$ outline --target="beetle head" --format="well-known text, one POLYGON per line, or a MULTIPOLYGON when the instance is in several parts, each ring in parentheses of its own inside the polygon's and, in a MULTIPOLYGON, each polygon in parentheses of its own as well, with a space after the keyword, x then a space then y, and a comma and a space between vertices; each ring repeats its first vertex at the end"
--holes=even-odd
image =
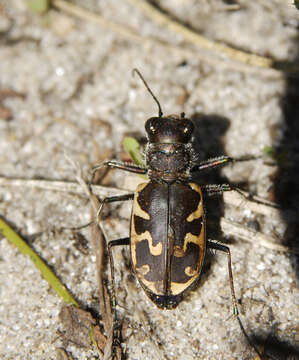
POLYGON ((192 121, 186 118, 185 119, 183 113, 180 117, 175 115, 171 115, 167 117, 153 117, 147 120, 145 127, 148 137, 149 142, 147 147, 146 156, 147 165, 153 174, 154 171, 156 178, 157 175, 165 180, 170 180, 182 179, 186 177, 190 168, 191 159, 192 155, 190 142, 194 128, 192 121))
POLYGON ((141 74, 137 69, 133 69, 133 74, 136 72, 157 104, 158 108, 158 117, 154 117, 150 118, 146 121, 145 128, 148 138, 148 144, 146 152, 146 160, 149 170, 148 175, 156 179, 160 178, 166 181, 174 181, 178 179, 186 179, 189 175, 189 171, 193 156, 190 143, 192 135, 194 130, 194 126, 191 120, 186 118, 184 112, 180 116, 174 115, 164 117, 161 106, 158 100, 151 90, 141 74))
POLYGON ((180 117, 176 115, 172 115, 165 117, 153 117, 147 120, 145 125, 145 129, 147 133, 148 137, 150 143, 186 144, 190 142, 192 134, 194 130, 194 126, 191 120, 184 117, 184 113, 182 113, 180 117))

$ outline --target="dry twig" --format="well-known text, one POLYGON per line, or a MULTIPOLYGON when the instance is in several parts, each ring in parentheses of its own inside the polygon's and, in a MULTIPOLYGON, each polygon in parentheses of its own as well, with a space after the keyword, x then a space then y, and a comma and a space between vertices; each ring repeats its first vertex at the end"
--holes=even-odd
POLYGON ((244 202, 246 202, 246 209, 251 211, 255 213, 261 214, 265 216, 277 219, 280 219, 281 210, 276 203, 266 200, 257 196, 250 196, 247 192, 239 190, 237 191, 223 192, 223 197, 224 203, 238 208, 242 208, 244 206, 244 202))
POLYGON ((67 159, 72 165, 75 170, 75 175, 78 182, 84 192, 89 198, 91 205, 91 235, 93 252, 96 256, 96 262, 98 283, 98 287, 100 306, 100 311, 105 331, 107 335, 107 338, 104 350, 104 360, 111 352, 113 333, 113 318, 111 309, 110 298, 107 290, 105 287, 103 279, 104 263, 104 249, 106 245, 104 231, 100 223, 95 222, 94 219, 100 205, 98 197, 93 194, 84 179, 81 168, 72 159, 65 155, 67 159))
POLYGON ((280 73, 272 67, 274 63, 272 59, 248 53, 232 48, 227 45, 207 39, 203 36, 166 16, 149 4, 143 1, 130 0, 133 5, 138 7, 149 17, 161 25, 181 34, 185 39, 189 43, 200 46, 202 50, 205 49, 221 55, 225 55, 225 59, 223 56, 218 58, 210 54, 203 51, 199 51, 195 48, 189 48, 170 44, 156 38, 152 38, 140 35, 135 31, 127 26, 117 24, 87 10, 70 3, 63 0, 52 0, 52 5, 57 9, 87 21, 92 22, 112 31, 122 38, 143 45, 154 45, 162 47, 169 52, 174 52, 178 53, 186 58, 187 56, 191 57, 195 56, 203 61, 215 66, 219 65, 243 72, 257 72, 258 69, 261 69, 269 75, 276 75, 280 73))
POLYGON ((273 67, 273 60, 269 58, 248 53, 244 51, 238 50, 222 43, 210 40, 194 31, 188 28, 182 24, 172 19, 167 15, 160 11, 149 2, 142 0, 127 0, 133 5, 138 8, 147 16, 162 26, 182 35, 186 41, 198 45, 203 48, 219 53, 233 60, 253 66, 268 68, 273 67))
MULTIPOLYGON (((9 187, 13 188, 18 187, 23 187, 35 189, 39 189, 53 191, 72 193, 79 195, 86 196, 86 190, 83 189, 81 185, 75 182, 60 181, 52 180, 36 180, 16 178, 12 178, 0 177, 0 187, 9 187)), ((92 185, 92 193, 100 197, 119 195, 123 195, 128 193, 128 191, 120 189, 110 187, 106 187, 98 185, 92 185)))
POLYGON ((222 230, 226 235, 230 235, 236 238, 238 238, 256 245, 265 247, 265 248, 280 252, 286 252, 295 254, 299 254, 299 248, 291 248, 274 242, 275 240, 270 236, 254 230, 248 228, 242 225, 231 221, 222 217, 220 220, 220 225, 222 230))

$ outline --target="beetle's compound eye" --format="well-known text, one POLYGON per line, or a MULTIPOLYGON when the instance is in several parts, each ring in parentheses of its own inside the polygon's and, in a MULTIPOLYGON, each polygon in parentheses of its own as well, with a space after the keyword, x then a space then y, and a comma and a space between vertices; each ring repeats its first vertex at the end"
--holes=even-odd
POLYGON ((194 130, 194 126, 192 122, 190 121, 186 122, 185 122, 184 126, 185 124, 185 126, 183 130, 184 134, 188 136, 192 136, 190 135, 192 134, 194 130))
POLYGON ((145 125, 145 129, 147 133, 149 136, 154 135, 154 134, 157 130, 157 123, 156 119, 158 118, 151 118, 147 120, 145 125))

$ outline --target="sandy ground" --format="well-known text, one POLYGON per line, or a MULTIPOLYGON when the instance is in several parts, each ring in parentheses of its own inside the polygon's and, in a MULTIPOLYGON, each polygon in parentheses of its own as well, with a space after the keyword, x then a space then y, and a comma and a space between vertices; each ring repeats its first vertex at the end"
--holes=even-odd
MULTIPOLYGON (((75 181, 74 170, 65 157, 65 153, 78 163, 86 174, 94 164, 108 157, 123 157, 121 142, 125 134, 132 133, 143 136, 145 119, 157 114, 157 107, 139 79, 130 75, 134 66, 140 70, 161 102, 165 114, 185 112, 196 124, 195 148, 200 159, 225 154, 237 157, 246 154, 261 155, 266 146, 278 148, 278 162, 265 158, 228 167, 216 176, 198 181, 231 181, 264 198, 277 201, 286 211, 275 217, 258 215, 246 208, 246 200, 236 208, 226 205, 217 212, 232 221, 255 229, 276 239, 277 243, 296 246, 297 218, 289 218, 298 211, 297 168, 296 150, 298 111, 298 82, 295 76, 287 77, 282 72, 241 66, 184 40, 182 35, 159 25, 142 14, 140 9, 126 1, 90 1, 83 3, 92 12, 135 31, 145 41, 136 40, 87 20, 80 20, 56 9, 41 17, 30 12, 22 0, 1 1, 0 5, 0 91, 13 90, 23 96, 8 97, 1 103, 11 114, 10 119, 2 112, 0 120, 0 174, 8 178, 41 179, 75 181), (285 176, 281 193, 277 180, 284 170, 285 176), (281 168, 281 157, 289 159, 281 168)), ((201 286, 173 311, 159 311, 149 300, 131 275, 128 250, 117 249, 115 253, 117 292, 120 316, 124 319, 127 329, 123 346, 128 359, 186 359, 256 359, 256 355, 247 343, 236 320, 230 317, 232 311, 226 257, 221 252, 212 257, 201 286)), ((52 268, 84 308, 98 312, 98 302, 95 259, 90 246, 88 253, 80 251, 78 236, 70 232, 49 231, 63 227, 82 225, 89 221, 89 206, 86 198, 69 193, 17 187, 1 186, 0 191, 0 213, 32 246, 52 268)), ((257 241, 253 244, 227 237, 231 249, 236 292, 244 325, 252 339, 274 359, 299 359, 298 311, 299 299, 296 260, 289 254, 267 249, 257 241)), ((0 243, 0 359, 57 359, 56 349, 63 346, 60 333, 63 329, 58 316, 63 303, 43 279, 30 260, 22 255, 2 237, 0 243)), ((159 2, 160 6, 207 37, 259 55, 271 57, 278 61, 295 60, 298 55, 298 39, 299 13, 290 1, 257 0, 253 2, 239 1, 240 9, 230 9, 225 1, 168 0, 159 2)), ((104 226, 111 239, 128 236, 130 203, 106 208, 104 226)), ((118 171, 113 171, 106 180, 105 185, 128 189, 135 180, 118 171)), ((65 348, 76 359, 97 359, 96 349, 83 349, 70 344, 65 348)), ((89 241, 89 229, 80 232, 89 241)), ((214 200, 216 208, 222 201, 214 200)))

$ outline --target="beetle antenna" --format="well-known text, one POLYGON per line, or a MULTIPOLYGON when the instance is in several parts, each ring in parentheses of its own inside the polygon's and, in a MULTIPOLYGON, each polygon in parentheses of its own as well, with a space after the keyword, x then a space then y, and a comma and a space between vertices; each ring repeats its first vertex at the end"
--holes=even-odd
POLYGON ((158 100, 155 95, 154 95, 152 91, 143 77, 140 72, 137 68, 134 68, 132 71, 133 77, 134 75, 135 71, 143 82, 145 86, 149 92, 152 96, 156 103, 157 103, 159 111, 159 117, 162 117, 163 115, 162 109, 160 104, 158 100))

